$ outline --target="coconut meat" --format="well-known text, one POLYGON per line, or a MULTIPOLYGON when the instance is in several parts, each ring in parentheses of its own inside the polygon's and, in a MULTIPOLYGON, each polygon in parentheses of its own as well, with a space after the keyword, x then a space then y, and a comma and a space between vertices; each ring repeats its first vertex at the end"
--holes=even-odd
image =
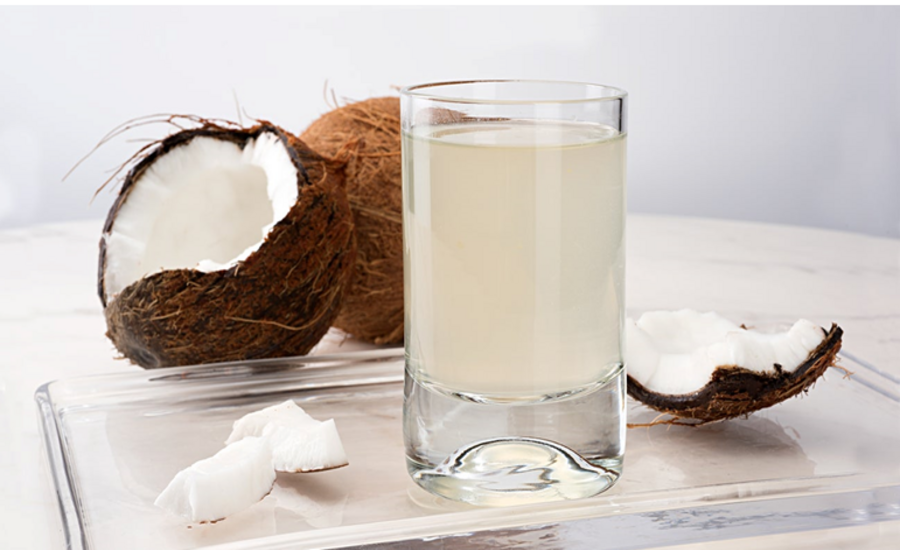
POLYGON ((825 333, 818 325, 806 320, 798 320, 787 332, 767 333, 745 329, 715 313, 701 313, 687 309, 678 311, 660 311, 644 313, 637 321, 630 319, 626 320, 625 337, 625 360, 629 376, 649 390, 660 394, 673 395, 689 394, 699 390, 709 382, 715 369, 721 366, 737 366, 758 372, 793 372, 824 339, 825 333))
POLYGON ((228 268, 245 259, 258 248, 274 225, 286 216, 298 199, 298 172, 284 144, 274 133, 265 132, 241 145, 231 141, 200 136, 163 154, 134 182, 116 216, 110 231, 104 235, 106 254, 104 270, 104 292, 108 302, 129 285, 148 275, 165 270, 185 268, 208 272, 228 268))
POLYGON ((275 470, 286 472, 310 472, 335 468, 347 465, 348 461, 334 420, 320 421, 311 417, 291 399, 282 403, 248 414, 235 422, 231 433, 226 442, 226 446, 241 441, 247 437, 260 437, 268 441, 272 449, 275 470))
POLYGON ((249 437, 224 448, 212 457, 197 462, 177 474, 155 501, 155 505, 192 522, 203 522, 216 521, 243 510, 265 497, 273 487, 276 475, 273 465, 271 448, 265 438, 249 437))

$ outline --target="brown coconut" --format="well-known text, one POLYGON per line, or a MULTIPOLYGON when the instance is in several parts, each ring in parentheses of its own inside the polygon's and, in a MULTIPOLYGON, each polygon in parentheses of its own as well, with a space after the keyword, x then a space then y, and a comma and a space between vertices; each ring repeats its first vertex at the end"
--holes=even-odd
POLYGON ((142 278, 110 298, 103 287, 107 256, 105 242, 101 239, 98 288, 108 326, 107 335, 124 356, 146 368, 298 355, 306 354, 321 339, 336 318, 351 277, 356 254, 352 219, 344 188, 345 180, 342 163, 321 157, 299 139, 266 122, 249 129, 225 128, 208 122, 200 128, 182 131, 166 138, 129 171, 106 221, 103 233, 108 234, 116 222, 117 214, 143 173, 160 157, 200 136, 231 141, 241 146, 264 132, 272 132, 286 145, 292 163, 297 167, 299 198, 286 216, 272 228, 259 248, 243 261, 229 269, 207 272, 185 269, 166 270, 142 278))
POLYGON ((745 416, 783 401, 806 391, 831 367, 836 367, 837 354, 841 347, 843 330, 834 323, 830 330, 825 332, 824 340, 810 353, 805 361, 791 372, 784 371, 777 363, 771 372, 759 372, 736 366, 721 366, 714 370, 710 380, 704 387, 694 393, 679 395, 666 395, 649 390, 630 376, 627 381, 628 395, 655 410, 670 415, 675 418, 649 424, 673 424, 696 425, 745 416))
POLYGON ((401 146, 400 105, 397 97, 380 97, 348 104, 325 114, 310 125, 300 137, 314 150, 330 157, 349 150, 351 156, 346 168, 348 198, 356 229, 357 257, 351 289, 344 300, 344 305, 333 325, 361 339, 378 344, 402 343, 404 335, 403 284, 401 146))

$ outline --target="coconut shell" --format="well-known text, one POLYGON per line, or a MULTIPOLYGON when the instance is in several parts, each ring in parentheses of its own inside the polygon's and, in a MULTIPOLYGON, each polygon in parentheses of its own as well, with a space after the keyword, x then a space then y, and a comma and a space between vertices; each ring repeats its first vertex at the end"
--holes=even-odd
MULTIPOLYGON (((658 411, 680 419, 688 419, 700 424, 715 421, 745 416, 783 401, 809 389, 829 368, 835 365, 837 354, 841 347, 843 330, 838 326, 833 324, 823 340, 809 355, 807 359, 792 372, 783 371, 778 364, 774 366, 774 371, 761 373, 737 366, 721 366, 714 370, 709 382, 697 392, 680 395, 669 395, 653 392, 629 376, 627 382, 627 389, 629 396, 658 411)), ((662 423, 679 423, 668 421, 662 423)))
POLYGON ((206 273, 191 269, 168 270, 149 275, 128 286, 107 303, 104 282, 106 251, 101 239, 99 274, 99 294, 104 304, 108 330, 107 335, 125 357, 146 368, 307 354, 328 330, 337 315, 350 280, 355 257, 355 239, 352 220, 344 189, 343 165, 322 158, 300 140, 266 123, 247 130, 226 129, 210 124, 198 129, 182 131, 166 139, 129 172, 103 229, 106 234, 114 227, 117 212, 144 171, 161 156, 201 135, 231 141, 241 145, 267 131, 275 134, 285 145, 298 174, 299 198, 286 217, 275 225, 259 248, 243 261, 226 270, 206 273))
POLYGON ((404 337, 402 219, 401 137, 399 98, 394 97, 379 97, 349 104, 325 114, 310 125, 300 137, 318 153, 331 157, 346 153, 350 155, 346 168, 347 192, 355 226, 358 249, 351 290, 345 298, 343 308, 333 324, 360 339, 378 344, 402 343, 404 337))

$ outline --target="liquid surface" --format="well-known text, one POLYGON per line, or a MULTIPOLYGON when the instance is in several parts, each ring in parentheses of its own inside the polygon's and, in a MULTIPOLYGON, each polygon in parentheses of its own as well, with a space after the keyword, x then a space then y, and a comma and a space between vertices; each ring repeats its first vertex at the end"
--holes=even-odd
POLYGON ((480 399, 532 399, 575 391, 601 382, 621 364, 621 313, 623 309, 625 136, 605 125, 552 122, 501 121, 418 127, 404 137, 404 222, 408 369, 418 380, 447 391, 480 399))

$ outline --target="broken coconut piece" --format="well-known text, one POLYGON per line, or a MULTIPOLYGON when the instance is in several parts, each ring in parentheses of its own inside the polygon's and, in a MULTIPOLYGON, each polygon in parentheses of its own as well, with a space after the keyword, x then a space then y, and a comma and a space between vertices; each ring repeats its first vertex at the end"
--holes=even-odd
POLYGON ((192 522, 215 522, 240 511, 263 499, 271 490, 276 478, 270 445, 264 438, 248 437, 221 450, 212 457, 198 461, 178 473, 155 501, 155 505, 192 522))
POLYGON ((333 419, 325 421, 318 421, 310 416, 291 399, 281 403, 246 415, 234 423, 232 432, 226 441, 226 446, 241 441, 248 436, 265 438, 271 445, 275 469, 284 472, 313 472, 336 468, 348 465, 348 460, 333 419))
POLYGON ((120 192, 108 215, 100 246, 98 289, 107 321, 108 335, 121 353, 144 368, 307 354, 321 338, 339 313, 343 296, 352 276, 356 250, 352 217, 344 188, 343 163, 322 158, 301 141, 267 122, 248 129, 203 122, 201 127, 177 132, 148 149, 126 176, 120 192))
POLYGON ((692 419, 702 423, 743 416, 780 402, 808 389, 829 367, 834 366, 841 344, 842 330, 836 324, 828 331, 806 320, 798 320, 787 332, 765 333, 739 326, 715 313, 701 313, 691 310, 647 312, 637 320, 627 319, 625 359, 627 367, 629 395, 654 409, 681 419, 692 419))

